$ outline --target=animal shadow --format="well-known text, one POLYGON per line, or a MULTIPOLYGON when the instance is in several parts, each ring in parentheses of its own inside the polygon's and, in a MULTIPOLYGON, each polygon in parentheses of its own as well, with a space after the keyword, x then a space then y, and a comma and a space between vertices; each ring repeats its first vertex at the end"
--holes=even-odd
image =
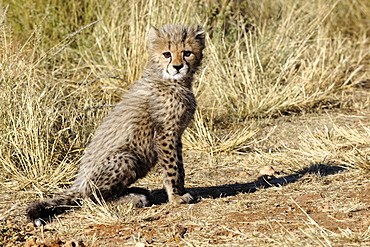
MULTIPOLYGON (((315 174, 320 177, 331 175, 347 170, 347 168, 343 166, 332 165, 334 164, 330 163, 318 163, 312 164, 297 171, 293 171, 291 174, 280 177, 275 177, 261 176, 255 179, 255 181, 248 183, 242 183, 226 184, 218 186, 206 187, 198 187, 188 188, 188 191, 196 196, 198 200, 197 200, 192 203, 198 203, 200 198, 218 198, 234 196, 240 193, 253 193, 259 190, 264 189, 275 186, 284 186, 288 184, 293 183, 297 181, 304 176, 308 174, 315 174)), ((158 205, 167 202, 167 197, 166 193, 164 189, 160 189, 158 190, 153 190, 152 192, 153 198, 151 203, 154 205, 158 205)))

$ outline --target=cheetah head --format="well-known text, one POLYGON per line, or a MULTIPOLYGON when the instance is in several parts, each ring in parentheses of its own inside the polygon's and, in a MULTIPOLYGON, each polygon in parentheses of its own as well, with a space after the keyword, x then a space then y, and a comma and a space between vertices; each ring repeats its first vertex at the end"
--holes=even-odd
POLYGON ((202 52, 205 46, 205 32, 202 26, 198 25, 194 25, 189 27, 179 26, 172 26, 165 26, 159 29, 153 27, 150 31, 149 34, 150 45, 149 46, 151 54, 151 64, 163 79, 176 80, 184 80, 193 74, 199 67, 203 56, 202 52))

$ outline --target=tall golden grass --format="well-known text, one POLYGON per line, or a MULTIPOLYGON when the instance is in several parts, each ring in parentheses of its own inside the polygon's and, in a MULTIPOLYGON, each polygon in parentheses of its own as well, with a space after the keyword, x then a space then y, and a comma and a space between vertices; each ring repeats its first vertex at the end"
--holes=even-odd
POLYGON ((9 179, 22 188, 32 185, 37 189, 56 188, 61 184, 70 181, 75 173, 83 150, 102 118, 119 99, 126 86, 138 79, 147 61, 147 33, 151 26, 201 23, 208 31, 206 57, 194 85, 199 107, 194 123, 185 136, 186 147, 200 148, 220 152, 240 148, 253 141, 256 130, 247 123, 250 118, 256 119, 312 109, 318 105, 332 100, 334 94, 370 78, 369 66, 370 56, 370 4, 368 0, 315 1, 275 1, 267 0, 255 1, 219 1, 215 0, 163 1, 159 0, 139 1, 54 0, 44 1, 9 0, 0 2, 0 167, 2 179, 9 179), (242 126, 242 131, 234 131, 222 136, 217 134, 220 130, 235 124, 242 126))

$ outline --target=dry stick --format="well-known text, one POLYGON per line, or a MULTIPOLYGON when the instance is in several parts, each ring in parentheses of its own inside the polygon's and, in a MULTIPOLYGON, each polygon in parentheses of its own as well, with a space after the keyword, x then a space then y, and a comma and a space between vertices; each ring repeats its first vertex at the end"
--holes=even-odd
POLYGON ((80 29, 69 35, 64 39, 68 39, 78 34, 87 28, 103 20, 104 19, 100 19, 98 20, 97 20, 89 24, 88 24, 80 29))
POLYGON ((89 85, 103 78, 110 78, 120 80, 126 82, 128 81, 126 80, 125 80, 117 76, 112 76, 108 75, 110 74, 116 70, 118 69, 116 68, 115 68, 111 70, 100 76, 99 76, 87 83, 89 85))
MULTIPOLYGON (((60 42, 64 42, 70 39, 80 33, 84 30, 97 23, 103 20, 104 19, 100 19, 98 20, 93 22, 89 24, 88 24, 80 29, 69 35, 63 40, 60 42)), ((46 54, 41 57, 34 65, 34 67, 44 60, 51 51, 57 48, 58 44, 47 51, 46 54)), ((65 44, 55 52, 50 55, 53 56, 54 56, 59 53, 63 50, 74 41, 72 40, 71 40, 65 44)))

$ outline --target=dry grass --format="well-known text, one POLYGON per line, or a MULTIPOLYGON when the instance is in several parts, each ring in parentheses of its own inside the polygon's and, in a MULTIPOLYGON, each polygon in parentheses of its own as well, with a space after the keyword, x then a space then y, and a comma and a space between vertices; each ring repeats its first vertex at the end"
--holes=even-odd
MULTIPOLYGON (((212 0, 167 2, 158 0, 142 1, 41 1, 11 0, 0 2, 0 182, 2 200, 0 209, 1 233, 0 244, 20 245, 34 236, 45 243, 56 236, 62 240, 81 239, 90 246, 108 245, 112 238, 130 244, 200 246, 209 245, 316 246, 367 245, 370 241, 367 217, 370 202, 367 184, 368 180, 370 143, 369 115, 370 99, 368 88, 370 77, 370 3, 366 0, 316 1, 220 1, 212 0), (61 217, 40 231, 25 225, 24 208, 29 202, 61 191, 73 181, 83 151, 101 120, 119 99, 126 87, 139 77, 147 60, 147 33, 150 27, 169 23, 186 24, 200 23, 208 30, 206 58, 194 85, 199 107, 193 123, 184 135, 187 183, 203 197, 199 203, 177 207, 159 202, 151 207, 138 210, 126 205, 120 206, 84 202, 82 209, 61 217), (294 182, 266 189, 254 187, 260 169, 268 164, 279 171, 278 178, 294 178, 294 182), (302 194, 321 195, 312 201, 299 199, 302 194), (241 193, 252 186, 256 193, 241 193), (186 234, 179 234, 182 228, 187 229, 186 234), (243 190, 238 184, 246 185, 243 190)), ((137 184, 150 189, 158 189, 161 182, 158 169, 137 184)))

